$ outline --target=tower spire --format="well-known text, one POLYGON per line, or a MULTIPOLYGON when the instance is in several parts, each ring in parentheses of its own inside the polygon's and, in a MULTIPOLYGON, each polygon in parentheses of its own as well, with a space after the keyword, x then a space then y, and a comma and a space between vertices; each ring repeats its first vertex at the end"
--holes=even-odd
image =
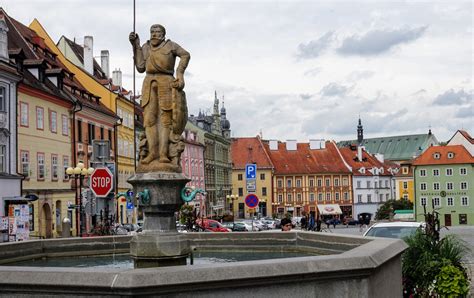
POLYGON ((361 121, 360 114, 359 116, 357 130, 357 140, 359 145, 361 145, 363 141, 363 127, 361 121))

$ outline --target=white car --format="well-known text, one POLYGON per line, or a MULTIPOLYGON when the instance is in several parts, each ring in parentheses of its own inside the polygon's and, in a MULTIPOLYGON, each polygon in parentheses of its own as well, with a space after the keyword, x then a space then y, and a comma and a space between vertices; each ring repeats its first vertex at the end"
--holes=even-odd
POLYGON ((364 233, 363 237, 370 236, 375 237, 396 238, 401 239, 405 237, 409 236, 415 233, 418 229, 423 228, 425 224, 421 222, 380 222, 382 223, 377 223, 373 225, 364 233))

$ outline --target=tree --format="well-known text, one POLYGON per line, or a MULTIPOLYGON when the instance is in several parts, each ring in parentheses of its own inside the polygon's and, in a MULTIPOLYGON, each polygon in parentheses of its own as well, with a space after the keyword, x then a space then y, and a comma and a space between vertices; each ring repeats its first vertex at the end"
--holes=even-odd
POLYGON ((396 210, 409 210, 413 209, 413 203, 406 199, 402 199, 398 200, 390 200, 386 201, 383 205, 380 206, 375 216, 375 219, 380 220, 384 219, 388 219, 390 218, 390 214, 394 212, 396 210))

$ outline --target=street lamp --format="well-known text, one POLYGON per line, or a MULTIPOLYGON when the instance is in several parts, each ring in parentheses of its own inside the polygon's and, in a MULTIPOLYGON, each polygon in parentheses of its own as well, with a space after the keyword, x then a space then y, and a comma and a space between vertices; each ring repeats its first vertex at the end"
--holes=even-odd
POLYGON ((232 195, 227 195, 226 197, 229 202, 230 205, 229 206, 232 211, 233 221, 233 226, 235 223, 235 219, 234 206, 233 201, 239 199, 239 196, 236 194, 230 194, 232 195))
POLYGON ((74 168, 70 167, 66 168, 66 173, 70 178, 74 178, 75 188, 75 196, 76 220, 76 235, 78 232, 81 237, 83 237, 84 213, 81 196, 82 192, 82 183, 84 178, 92 174, 95 169, 91 167, 86 169, 84 163, 80 162, 74 168), (79 195, 77 191, 78 187, 77 184, 77 180, 79 180, 79 195), (79 211, 80 213, 80 220, 79 217, 79 211))

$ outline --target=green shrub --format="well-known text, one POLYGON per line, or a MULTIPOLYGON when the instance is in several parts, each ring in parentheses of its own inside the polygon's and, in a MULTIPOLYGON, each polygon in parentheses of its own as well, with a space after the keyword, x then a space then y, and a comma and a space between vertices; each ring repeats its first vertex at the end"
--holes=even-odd
POLYGON ((469 290, 469 282, 465 275, 465 273, 457 267, 453 265, 448 265, 441 267, 439 274, 436 277, 435 288, 435 292, 439 295, 443 297, 455 297, 466 296, 469 290))

